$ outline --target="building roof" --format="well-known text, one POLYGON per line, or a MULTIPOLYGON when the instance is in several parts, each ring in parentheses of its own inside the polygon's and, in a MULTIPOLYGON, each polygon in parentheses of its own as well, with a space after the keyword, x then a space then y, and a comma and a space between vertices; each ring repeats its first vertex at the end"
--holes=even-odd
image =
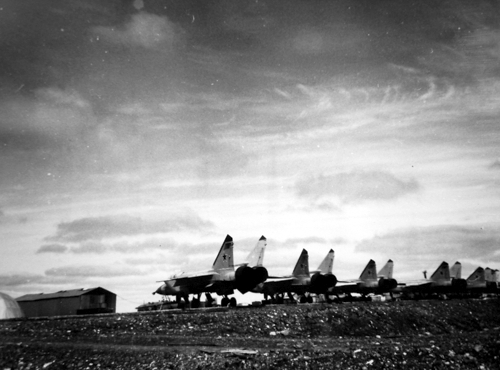
POLYGON ((98 289, 112 294, 114 294, 100 287, 93 288, 85 289, 63 290, 55 293, 49 293, 29 294, 16 298, 16 301, 21 302, 43 300, 49 299, 64 298, 68 298, 81 296, 98 289))
POLYGON ((8 295, 4 293, 0 292, 0 320, 4 319, 15 318, 23 317, 24 315, 21 309, 18 304, 13 298, 8 295))

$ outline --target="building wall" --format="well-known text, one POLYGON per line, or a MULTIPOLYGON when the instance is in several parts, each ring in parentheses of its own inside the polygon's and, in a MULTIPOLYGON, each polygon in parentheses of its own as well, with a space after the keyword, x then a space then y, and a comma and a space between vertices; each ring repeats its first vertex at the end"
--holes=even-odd
POLYGON ((79 308, 80 310, 81 302, 81 296, 75 297, 59 298, 31 301, 24 301, 18 302, 26 317, 52 316, 71 315, 76 315, 79 308))
POLYGON ((112 313, 116 312, 116 294, 107 291, 103 289, 97 289, 82 296, 82 304, 79 313, 90 313, 107 312, 112 313))
POLYGON ((81 295, 73 297, 65 297, 46 299, 42 299, 30 301, 19 301, 18 303, 26 317, 55 316, 75 315, 80 314, 105 313, 112 313, 116 312, 116 294, 110 292, 102 288, 98 288, 81 295))

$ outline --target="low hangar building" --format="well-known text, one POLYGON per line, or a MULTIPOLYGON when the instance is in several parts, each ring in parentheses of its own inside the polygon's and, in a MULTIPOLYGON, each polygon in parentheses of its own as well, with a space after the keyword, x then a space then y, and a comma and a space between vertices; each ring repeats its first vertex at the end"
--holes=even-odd
POLYGON ((116 294, 100 287, 85 289, 65 290, 54 293, 50 293, 30 294, 22 296, 16 299, 26 317, 55 316, 78 315, 84 314, 113 313, 116 311, 116 294))

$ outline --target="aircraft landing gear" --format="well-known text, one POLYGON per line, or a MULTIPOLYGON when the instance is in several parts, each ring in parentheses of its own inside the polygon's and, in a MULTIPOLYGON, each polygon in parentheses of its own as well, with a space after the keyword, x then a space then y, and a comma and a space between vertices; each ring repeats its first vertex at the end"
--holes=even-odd
POLYGON ((197 298, 193 298, 191 302, 191 308, 198 308, 202 305, 200 303, 201 301, 201 296, 199 293, 197 298))
POLYGON ((211 293, 205 293, 206 300, 205 307, 212 307, 214 299, 213 298, 210 294, 211 293))
POLYGON ((329 294, 327 293, 329 292, 327 292, 323 294, 324 298, 324 301, 329 304, 332 303, 332 300, 329 294))
POLYGON ((224 296, 221 301, 221 306, 224 307, 236 307, 237 303, 236 299, 233 297, 229 299, 227 296, 224 296))
POLYGON ((178 308, 185 309, 187 305, 188 307, 189 305, 189 295, 180 293, 176 295, 176 301, 178 308), (182 301, 183 300, 185 301, 182 301))

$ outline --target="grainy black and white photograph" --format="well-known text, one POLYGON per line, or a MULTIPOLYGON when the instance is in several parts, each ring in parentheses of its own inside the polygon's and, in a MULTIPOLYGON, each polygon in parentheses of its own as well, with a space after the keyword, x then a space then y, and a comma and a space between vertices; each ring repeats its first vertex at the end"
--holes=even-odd
POLYGON ((0 369, 390 369, 500 369, 500 14, 499 0, 0 0, 0 369))

